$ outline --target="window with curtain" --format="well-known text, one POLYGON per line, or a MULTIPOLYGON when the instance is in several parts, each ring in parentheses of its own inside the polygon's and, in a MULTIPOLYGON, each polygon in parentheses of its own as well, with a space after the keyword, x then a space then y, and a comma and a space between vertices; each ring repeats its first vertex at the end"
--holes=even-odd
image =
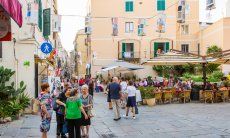
POLYGON ((157 11, 164 11, 166 6, 165 5, 165 0, 157 0, 157 11))
POLYGON ((133 12, 134 7, 133 9, 134 4, 133 1, 130 0, 125 2, 125 6, 126 12, 133 12))
POLYGON ((125 32, 128 33, 133 33, 134 29, 134 23, 132 22, 126 22, 125 25, 125 32))

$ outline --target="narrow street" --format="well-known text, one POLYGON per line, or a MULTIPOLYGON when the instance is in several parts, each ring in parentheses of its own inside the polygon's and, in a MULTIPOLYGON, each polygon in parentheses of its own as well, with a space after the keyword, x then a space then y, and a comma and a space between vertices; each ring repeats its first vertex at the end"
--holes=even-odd
MULTIPOLYGON (((139 109, 140 115, 137 116, 136 120, 122 118, 121 120, 117 122, 113 121, 113 112, 107 109, 106 98, 105 94, 96 94, 95 99, 95 108, 96 116, 93 120, 90 135, 91 138, 100 138, 98 137, 107 138, 117 137, 144 138, 174 138, 174 137, 178 138, 182 137, 197 138, 209 137, 214 138, 230 138, 230 111, 229 113, 230 103, 214 104, 191 103, 189 104, 176 104, 158 105, 154 107, 140 106, 139 109)), ((0 126, 0 138, 29 138, 27 137, 40 138, 39 126, 40 120, 39 116, 27 115, 20 120, 13 122, 9 124, 0 126)), ((54 117, 51 126, 52 127, 48 137, 51 138, 55 138, 56 130, 55 131, 56 122, 54 117)), ((124 114, 124 109, 121 113, 124 114)))

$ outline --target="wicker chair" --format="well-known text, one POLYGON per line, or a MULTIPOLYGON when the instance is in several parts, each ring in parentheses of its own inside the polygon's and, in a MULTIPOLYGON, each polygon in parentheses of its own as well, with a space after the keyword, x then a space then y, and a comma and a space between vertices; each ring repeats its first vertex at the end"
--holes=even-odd
POLYGON ((162 93, 160 92, 156 92, 155 94, 155 98, 156 102, 157 104, 157 102, 161 104, 162 102, 162 93))
POLYGON ((214 101, 214 95, 212 90, 205 90, 204 92, 203 90, 203 94, 204 102, 207 103, 207 101, 211 101, 212 104, 214 101))
POLYGON ((221 93, 221 97, 223 101, 224 102, 225 102, 229 100, 229 92, 230 91, 226 90, 221 92, 222 94, 221 93))
POLYGON ((173 95, 173 101, 178 101, 178 95, 176 91, 176 88, 172 88, 171 90, 173 95))
POLYGON ((180 97, 180 101, 186 103, 186 101, 192 102, 191 101, 190 94, 191 96, 191 90, 186 90, 181 93, 179 99, 180 97))
POLYGON ((171 90, 167 91, 164 91, 163 93, 163 97, 164 101, 163 99, 164 103, 166 103, 164 102, 168 100, 170 104, 172 102, 173 94, 171 90))

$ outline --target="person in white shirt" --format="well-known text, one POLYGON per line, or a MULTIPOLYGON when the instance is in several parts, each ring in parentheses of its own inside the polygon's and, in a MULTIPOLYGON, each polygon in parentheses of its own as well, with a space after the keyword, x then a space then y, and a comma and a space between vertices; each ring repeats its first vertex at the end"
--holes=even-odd
POLYGON ((132 107, 133 119, 135 119, 135 114, 136 100, 136 87, 135 89, 133 81, 130 80, 128 84, 128 86, 126 92, 128 96, 128 98, 126 108, 126 113, 125 117, 128 117, 130 107, 131 109, 132 107))
POLYGON ((120 83, 121 90, 122 94, 121 105, 124 110, 126 103, 127 99, 126 101, 127 98, 125 92, 127 88, 127 83, 124 78, 120 79, 122 80, 120 83))

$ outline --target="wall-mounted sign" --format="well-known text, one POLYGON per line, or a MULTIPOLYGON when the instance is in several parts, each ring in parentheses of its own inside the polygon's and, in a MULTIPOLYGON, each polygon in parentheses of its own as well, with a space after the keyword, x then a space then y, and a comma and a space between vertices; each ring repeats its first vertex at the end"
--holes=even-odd
POLYGON ((37 25, 38 23, 38 5, 35 1, 34 3, 28 3, 27 6, 27 24, 32 25, 37 25))
POLYGON ((61 16, 59 15, 52 15, 52 32, 61 32, 61 16))
POLYGON ((48 54, 52 52, 53 48, 51 44, 47 42, 44 42, 41 46, 41 50, 44 54, 48 54))
POLYGON ((9 15, 5 12, 3 8, 0 6, 0 41, 11 41, 11 35, 12 37, 11 30, 11 23, 9 15))

